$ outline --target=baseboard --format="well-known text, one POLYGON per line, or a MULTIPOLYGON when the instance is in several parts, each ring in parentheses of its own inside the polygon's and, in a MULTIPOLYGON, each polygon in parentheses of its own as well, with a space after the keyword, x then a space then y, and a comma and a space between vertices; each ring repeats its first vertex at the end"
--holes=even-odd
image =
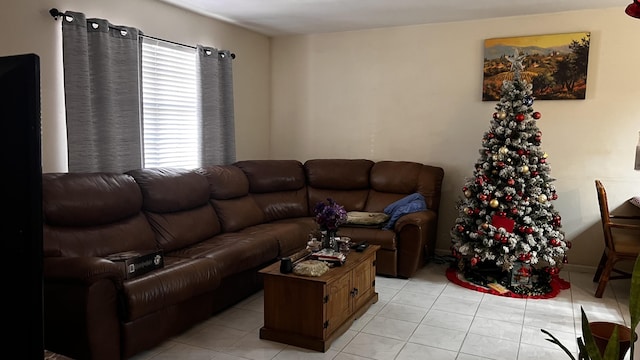
POLYGON ((435 255, 442 256, 446 256, 451 255, 451 252, 447 250, 441 249, 435 249, 434 251, 435 255))

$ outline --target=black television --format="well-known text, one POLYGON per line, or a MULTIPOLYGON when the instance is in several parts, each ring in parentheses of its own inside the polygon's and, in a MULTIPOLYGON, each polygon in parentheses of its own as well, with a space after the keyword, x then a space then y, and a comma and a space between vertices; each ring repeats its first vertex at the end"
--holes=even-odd
POLYGON ((18 55, 0 57, 0 114, 2 126, 1 136, 3 179, 1 202, 4 206, 1 229, 2 233, 2 263, 5 268, 1 282, 4 314, 2 321, 4 329, 3 341, 10 348, 4 349, 25 359, 44 359, 43 319, 42 210, 41 120, 40 89, 40 60, 37 54, 22 54, 18 55))

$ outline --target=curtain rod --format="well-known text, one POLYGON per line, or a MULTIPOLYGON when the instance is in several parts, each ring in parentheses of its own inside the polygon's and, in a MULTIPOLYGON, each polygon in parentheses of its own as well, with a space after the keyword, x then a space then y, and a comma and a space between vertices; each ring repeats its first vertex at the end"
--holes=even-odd
MULTIPOLYGON (((191 45, 184 44, 168 40, 141 34, 140 36, 150 39, 170 43, 176 45, 187 47, 194 49, 196 49, 196 47, 191 45)), ((55 19, 53 20, 58 20, 58 17, 64 16, 66 14, 62 12, 55 8, 51 8, 49 11, 50 15, 55 19)), ((236 56, 235 53, 230 53, 231 58, 235 60, 236 56)), ((219 52, 219 54, 223 53, 224 52, 219 52)))

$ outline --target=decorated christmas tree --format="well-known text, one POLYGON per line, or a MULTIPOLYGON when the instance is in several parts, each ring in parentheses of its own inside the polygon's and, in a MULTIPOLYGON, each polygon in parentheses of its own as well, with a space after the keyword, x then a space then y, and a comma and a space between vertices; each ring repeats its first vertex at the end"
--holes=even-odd
POLYGON ((452 241, 452 251, 460 270, 477 282, 497 281, 516 292, 544 292, 550 277, 558 273, 562 263, 567 263, 566 254, 571 244, 565 240, 558 211, 554 209, 553 202, 558 198, 546 154, 541 147, 542 134, 537 125, 542 114, 533 110, 532 85, 521 78, 523 56, 516 50, 514 55, 506 57, 512 64, 508 79, 503 82, 500 99, 495 108, 489 129, 482 138, 482 147, 471 178, 466 179, 457 207, 459 215, 451 231, 452 241), (493 273, 489 276, 498 278, 487 280, 487 274, 477 270, 483 268, 497 268, 502 274, 493 273), (526 279, 515 288, 514 279, 526 279))

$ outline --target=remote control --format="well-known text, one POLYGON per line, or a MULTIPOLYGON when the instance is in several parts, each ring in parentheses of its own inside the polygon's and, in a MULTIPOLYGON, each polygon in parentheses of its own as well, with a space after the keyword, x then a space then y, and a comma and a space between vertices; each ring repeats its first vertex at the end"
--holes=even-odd
POLYGON ((369 245, 368 243, 364 242, 363 242, 358 245, 357 244, 356 249, 355 247, 356 252, 363 252, 369 245))

